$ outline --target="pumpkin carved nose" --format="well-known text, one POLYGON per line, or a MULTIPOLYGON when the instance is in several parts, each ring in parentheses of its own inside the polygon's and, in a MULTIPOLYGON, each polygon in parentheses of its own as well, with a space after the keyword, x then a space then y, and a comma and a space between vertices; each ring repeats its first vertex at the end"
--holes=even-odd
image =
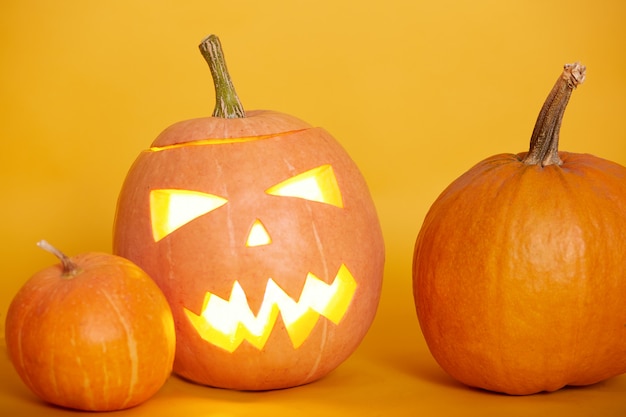
POLYGON ((246 242, 246 247, 253 247, 267 245, 272 242, 271 238, 265 227, 259 219, 256 219, 253 223, 248 234, 246 242))

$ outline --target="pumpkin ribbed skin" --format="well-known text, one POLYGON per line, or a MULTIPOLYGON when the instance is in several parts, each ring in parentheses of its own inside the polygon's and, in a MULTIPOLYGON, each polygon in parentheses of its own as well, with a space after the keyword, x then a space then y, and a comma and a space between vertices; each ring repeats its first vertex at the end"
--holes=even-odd
POLYGON ((471 386, 512 394, 526 394, 556 390, 566 385, 588 385, 626 372, 626 167, 590 155, 559 152, 562 165, 529 165, 522 162, 524 155, 497 155, 482 161, 452 183, 430 207, 416 242, 413 269, 414 296, 420 325, 429 349, 442 368, 459 381, 471 386))
POLYGON ((140 268, 125 259, 107 254, 87 253, 70 258, 82 270, 73 277, 64 277, 60 265, 44 269, 30 278, 15 296, 8 310, 6 321, 6 339, 9 356, 19 376, 30 389, 45 401, 68 408, 93 411, 110 411, 128 408, 144 402, 158 391, 170 375, 174 358, 175 338, 174 323, 168 303, 157 286, 140 268))
POLYGON ((162 289, 172 307, 177 329, 177 345, 174 371, 185 378, 201 384, 241 390, 262 390, 291 387, 311 382, 333 370, 355 350, 372 323, 380 296, 384 259, 384 243, 375 208, 366 184, 357 167, 337 141, 323 129, 315 128, 289 115, 267 111, 255 111, 241 119, 203 118, 177 123, 166 129, 152 144, 161 148, 143 151, 129 171, 119 197, 114 232, 114 253, 132 260, 146 270, 162 289), (321 316, 301 347, 293 348, 280 314, 265 346, 261 350, 245 341, 231 353, 202 339, 186 317, 185 309, 200 315, 206 291, 228 300, 235 280, 241 284, 254 315, 261 307, 268 279, 272 279, 294 300, 298 300, 308 273, 312 273, 328 285, 343 263, 356 279, 356 291, 344 317, 336 324, 321 316), (191 190, 218 195, 228 201, 223 207, 195 219, 158 242, 154 241, 150 222, 149 191, 163 188, 191 190), (290 177, 325 164, 332 166, 343 200, 342 208, 303 199, 267 195, 264 190, 290 177), (245 248, 245 239, 255 218, 263 222, 272 237, 271 245, 245 248))

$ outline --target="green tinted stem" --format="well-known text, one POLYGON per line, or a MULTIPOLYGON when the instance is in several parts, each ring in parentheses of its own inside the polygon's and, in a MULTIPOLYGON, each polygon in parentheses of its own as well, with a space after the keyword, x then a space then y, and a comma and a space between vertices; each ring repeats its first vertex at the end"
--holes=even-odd
POLYGON ((224 118, 241 118, 245 117, 245 111, 237 95, 229 74, 227 68, 219 38, 214 35, 209 35, 200 43, 199 48, 202 54, 209 66, 213 79, 215 89, 216 103, 212 116, 224 118))

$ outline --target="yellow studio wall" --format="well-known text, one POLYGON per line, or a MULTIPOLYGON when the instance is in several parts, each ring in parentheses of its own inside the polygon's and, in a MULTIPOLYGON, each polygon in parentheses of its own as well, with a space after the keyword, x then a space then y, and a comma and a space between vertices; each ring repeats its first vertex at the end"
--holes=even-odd
MULTIPOLYGON (((88 251, 110 251, 112 223, 118 191, 132 161, 164 128, 177 121, 211 114, 214 96, 210 73, 196 46, 205 35, 213 32, 220 37, 235 86, 246 109, 270 109, 287 112, 330 131, 352 156, 365 175, 378 208, 387 247, 387 262, 382 301, 373 327, 351 363, 375 362, 365 375, 386 375, 385 366, 402 374, 402 385, 426 375, 415 386, 424 390, 420 393, 405 392, 391 380, 383 395, 369 384, 371 397, 411 404, 437 397, 439 388, 454 386, 436 366, 425 347, 415 316, 411 290, 411 261, 414 241, 427 208, 448 183, 481 159, 497 153, 525 151, 540 107, 565 63, 581 60, 587 67, 587 80, 573 95, 563 121, 560 149, 591 153, 626 165, 626 2, 617 0, 409 1, 256 1, 24 0, 4 0, 0 17, 0 131, 3 144, 0 159, 3 275, 0 281, 0 326, 3 339, 5 313, 14 294, 31 274, 57 261, 34 245, 43 237, 70 255, 88 251)), ((347 365, 329 380, 349 386, 362 368, 347 365)), ((489 400, 508 408, 503 397, 493 396, 475 400, 472 391, 456 388, 472 407, 489 400)), ((622 410, 626 410, 626 382, 622 376, 612 386, 616 396, 602 400, 620 398, 622 410)), ((547 400, 528 400, 538 407, 548 407, 547 400)), ((238 394, 224 393, 229 400, 238 394)))

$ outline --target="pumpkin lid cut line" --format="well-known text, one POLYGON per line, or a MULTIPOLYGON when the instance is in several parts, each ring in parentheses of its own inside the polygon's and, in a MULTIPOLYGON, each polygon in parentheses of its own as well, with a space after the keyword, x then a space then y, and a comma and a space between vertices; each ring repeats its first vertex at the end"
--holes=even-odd
POLYGON ((314 128, 304 128, 302 129, 298 129, 264 135, 248 136, 232 138, 206 138, 160 146, 153 146, 147 149, 146 152, 157 152, 188 147, 217 145, 228 144, 243 143, 266 140, 298 133, 312 129, 314 128))

